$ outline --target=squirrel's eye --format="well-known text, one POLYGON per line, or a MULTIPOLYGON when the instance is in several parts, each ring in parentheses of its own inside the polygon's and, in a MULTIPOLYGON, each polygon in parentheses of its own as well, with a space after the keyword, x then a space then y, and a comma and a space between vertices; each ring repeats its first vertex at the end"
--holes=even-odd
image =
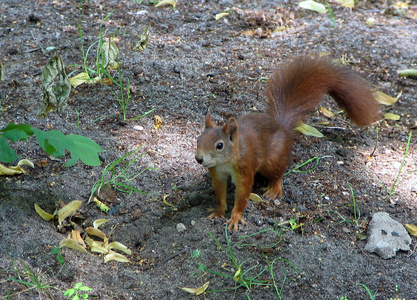
POLYGON ((224 146, 223 142, 219 142, 218 144, 217 142, 216 149, 218 150, 222 150, 224 146))

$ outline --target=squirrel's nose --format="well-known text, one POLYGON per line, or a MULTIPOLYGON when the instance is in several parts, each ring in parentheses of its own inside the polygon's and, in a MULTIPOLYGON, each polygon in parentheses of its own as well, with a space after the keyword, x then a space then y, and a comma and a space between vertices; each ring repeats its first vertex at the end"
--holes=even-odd
POLYGON ((203 162, 203 158, 201 158, 197 156, 195 156, 196 161, 200 164, 204 163, 203 162))

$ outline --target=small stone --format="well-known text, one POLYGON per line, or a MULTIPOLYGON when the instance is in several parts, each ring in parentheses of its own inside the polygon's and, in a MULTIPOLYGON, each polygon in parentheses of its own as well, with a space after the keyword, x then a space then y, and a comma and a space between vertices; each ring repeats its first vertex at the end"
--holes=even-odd
POLYGON ((255 219, 255 223, 257 226, 261 226, 265 224, 264 223, 261 219, 256 217, 255 219))
POLYGON ((132 128, 135 130, 139 131, 143 131, 144 129, 144 127, 140 125, 136 125, 132 128))
POLYGON ((176 230, 180 233, 184 232, 184 230, 185 232, 187 228, 186 227, 183 223, 178 223, 176 226, 176 230))

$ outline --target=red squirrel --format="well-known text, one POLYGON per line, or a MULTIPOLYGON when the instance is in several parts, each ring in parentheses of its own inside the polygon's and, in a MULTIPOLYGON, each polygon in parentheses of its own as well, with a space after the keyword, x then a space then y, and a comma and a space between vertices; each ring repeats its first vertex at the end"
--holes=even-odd
POLYGON ((231 117, 224 126, 216 126, 211 120, 210 113, 205 118, 205 130, 198 139, 195 158, 197 162, 207 168, 211 177, 217 199, 218 206, 208 218, 224 217, 226 206, 227 181, 230 176, 236 186, 234 207, 232 211, 231 218, 227 221, 229 229, 237 230, 239 223, 246 224, 242 216, 252 191, 255 173, 259 173, 269 179, 269 184, 264 196, 270 199, 282 196, 282 180, 285 169, 290 163, 292 147, 295 133, 294 129, 300 121, 304 120, 305 116, 316 108, 326 93, 332 96, 341 108, 345 110, 354 123, 360 126, 368 125, 378 120, 380 109, 371 89, 358 74, 346 66, 338 65, 330 57, 308 56, 301 56, 288 63, 281 66, 268 81, 265 92, 267 97, 267 113, 249 113, 238 119, 231 117))

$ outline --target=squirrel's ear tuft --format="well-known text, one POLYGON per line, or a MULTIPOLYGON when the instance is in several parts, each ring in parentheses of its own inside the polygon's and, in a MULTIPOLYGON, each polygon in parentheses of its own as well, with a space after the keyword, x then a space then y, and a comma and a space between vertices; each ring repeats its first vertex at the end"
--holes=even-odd
POLYGON ((214 127, 215 126, 211 120, 211 116, 210 113, 207 113, 205 120, 205 126, 206 130, 208 128, 214 127))
POLYGON ((235 134, 237 133, 238 129, 238 124, 237 120, 233 117, 230 117, 227 123, 224 125, 223 130, 224 134, 226 134, 230 135, 230 140, 234 140, 235 134))

